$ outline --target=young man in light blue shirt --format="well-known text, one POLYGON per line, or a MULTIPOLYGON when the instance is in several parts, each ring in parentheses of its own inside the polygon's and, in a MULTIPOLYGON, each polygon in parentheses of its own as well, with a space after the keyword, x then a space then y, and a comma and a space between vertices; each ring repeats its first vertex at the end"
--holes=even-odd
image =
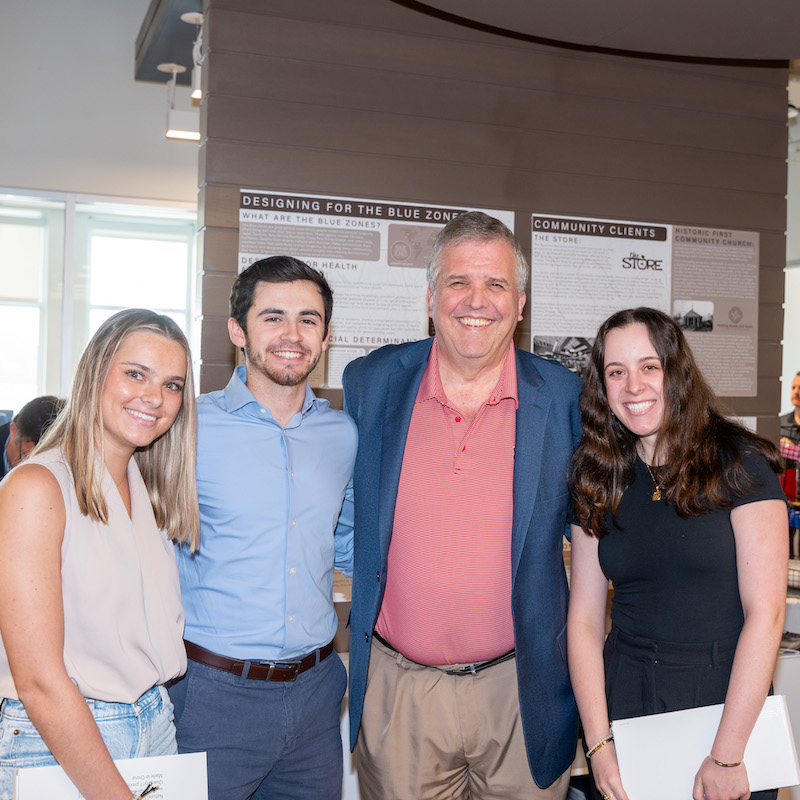
POLYGON ((198 397, 197 482, 202 524, 200 551, 177 550, 186 621, 187 675, 171 687, 180 752, 208 752, 209 796, 215 800, 264 800, 268 798, 338 800, 341 794, 342 758, 339 716, 347 672, 331 644, 338 625, 332 598, 333 565, 349 573, 352 565, 352 475, 357 441, 354 423, 312 393, 306 379, 327 347, 333 295, 323 275, 295 258, 280 255, 255 262, 236 278, 231 297, 230 339, 246 353, 246 366, 238 366, 225 389, 198 397))

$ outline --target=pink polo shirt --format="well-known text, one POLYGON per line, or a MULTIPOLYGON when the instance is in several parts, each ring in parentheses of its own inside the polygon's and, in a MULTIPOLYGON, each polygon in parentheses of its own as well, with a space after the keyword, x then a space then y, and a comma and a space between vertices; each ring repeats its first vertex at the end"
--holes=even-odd
POLYGON ((514 648, 511 602, 511 539, 513 508, 513 480, 517 395, 515 348, 510 346, 498 384, 469 424, 445 397, 439 374, 436 340, 416 398, 405 447, 388 559, 386 590, 375 630, 398 651, 415 662, 431 665, 459 664, 490 660, 514 648))

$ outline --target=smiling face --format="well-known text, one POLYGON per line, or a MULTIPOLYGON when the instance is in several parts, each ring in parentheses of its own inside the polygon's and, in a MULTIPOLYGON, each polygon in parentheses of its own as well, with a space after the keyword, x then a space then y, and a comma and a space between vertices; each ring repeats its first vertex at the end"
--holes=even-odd
POLYGON ((113 452, 129 459, 135 449, 149 445, 168 430, 175 420, 181 407, 188 360, 181 345, 149 331, 138 330, 126 336, 121 343, 112 361, 102 390, 101 403, 104 443, 108 458, 113 452))
POLYGON ((605 337, 604 380, 610 409, 625 427, 639 437, 647 463, 652 463, 656 438, 664 418, 664 374, 660 359, 650 339, 646 326, 640 322, 613 329, 605 337))
POLYGON ((428 290, 429 314, 435 326, 440 358, 445 358, 455 367, 471 372, 496 366, 504 360, 518 321, 521 320, 526 298, 525 293, 518 291, 516 281, 516 260, 512 247, 504 240, 470 240, 444 249, 440 258, 440 266, 434 291, 428 290))
POLYGON ((328 345, 328 338, 324 333, 324 305, 320 290, 312 281, 301 280, 275 283, 262 281, 256 285, 253 296, 253 303, 247 314, 247 329, 246 334, 232 317, 229 321, 229 334, 234 345, 245 348, 248 364, 248 386, 252 379, 264 379, 280 386, 292 387, 304 384, 328 345))

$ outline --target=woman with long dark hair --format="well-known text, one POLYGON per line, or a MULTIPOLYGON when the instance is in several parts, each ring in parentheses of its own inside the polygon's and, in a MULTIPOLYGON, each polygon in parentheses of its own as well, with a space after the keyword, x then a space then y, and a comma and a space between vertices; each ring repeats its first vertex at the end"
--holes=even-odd
POLYGON ((59 763, 86 800, 131 800, 133 794, 112 762, 116 759, 177 753, 171 707, 164 684, 186 671, 186 658, 182 638, 184 619, 172 540, 198 547, 199 521, 194 473, 196 426, 190 352, 184 335, 170 318, 135 308, 115 314, 99 328, 80 360, 67 406, 25 463, 14 469, 0 485, 0 699, 0 798, 11 798, 13 770, 59 763))
POLYGON ((584 433, 573 462, 574 518, 580 524, 572 526, 571 595, 568 621, 568 660, 595 783, 605 798, 628 799, 620 779, 613 740, 609 736, 609 720, 725 702, 723 715, 709 754, 698 759, 693 799, 775 798, 776 792, 750 794, 742 753, 770 687, 783 626, 788 552, 787 510, 776 473, 782 468, 773 444, 727 418, 698 368, 680 327, 667 315, 654 309, 638 308, 615 313, 601 325, 594 344, 581 403, 584 433), (604 644, 606 603, 609 578, 613 584, 612 629, 604 644))

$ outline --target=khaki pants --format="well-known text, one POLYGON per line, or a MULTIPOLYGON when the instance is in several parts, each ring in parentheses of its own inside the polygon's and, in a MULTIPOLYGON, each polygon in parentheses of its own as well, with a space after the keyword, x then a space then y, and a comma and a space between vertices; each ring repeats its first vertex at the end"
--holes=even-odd
POLYGON ((450 675, 436 668, 417 665, 373 638, 366 694, 357 751, 359 783, 361 800, 564 800, 568 791, 569 769, 548 789, 540 789, 532 779, 526 755, 518 699, 516 665, 514 658, 473 675, 450 675))

